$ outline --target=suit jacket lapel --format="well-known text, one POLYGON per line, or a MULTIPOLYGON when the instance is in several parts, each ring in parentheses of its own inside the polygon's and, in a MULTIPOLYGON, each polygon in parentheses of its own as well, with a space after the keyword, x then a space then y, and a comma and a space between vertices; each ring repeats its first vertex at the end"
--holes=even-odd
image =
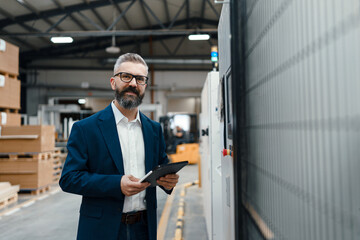
POLYGON ((145 149, 145 169, 146 173, 153 169, 154 167, 153 163, 153 159, 154 139, 153 139, 155 135, 153 131, 153 129, 148 119, 140 112, 139 111, 142 126, 142 130, 143 134, 145 149))
POLYGON ((111 104, 106 108, 104 109, 102 113, 99 117, 99 127, 106 143, 106 145, 115 164, 120 174, 124 174, 123 160, 122 155, 121 147, 118 134, 114 116, 112 109, 111 104))

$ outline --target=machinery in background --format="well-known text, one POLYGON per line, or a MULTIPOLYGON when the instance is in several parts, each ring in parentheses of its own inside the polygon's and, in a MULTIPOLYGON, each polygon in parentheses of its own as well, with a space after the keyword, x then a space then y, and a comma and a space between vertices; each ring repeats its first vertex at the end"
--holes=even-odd
POLYGON ((171 160, 171 162, 175 162, 188 161, 190 165, 191 164, 196 164, 198 163, 200 158, 199 151, 199 144, 197 143, 185 143, 176 146, 176 153, 174 154, 169 154, 169 156, 171 160))
POLYGON ((223 198, 222 206, 223 232, 223 239, 234 240, 236 228, 235 221, 235 214, 236 210, 235 203, 234 168, 234 161, 232 153, 233 149, 233 110, 232 89, 233 91, 231 76, 231 61, 230 28, 230 8, 229 4, 224 4, 222 10, 218 28, 219 44, 219 67, 220 87, 219 94, 220 92, 219 102, 220 100, 219 109, 221 122, 220 131, 221 141, 220 145, 223 150, 223 154, 221 157, 221 179, 222 185, 220 193, 223 198))
POLYGON ((222 119, 221 114, 221 96, 219 80, 219 72, 209 72, 202 91, 201 98, 200 129, 201 132, 200 137, 201 172, 201 180, 203 191, 204 210, 208 236, 209 240, 218 240, 227 239, 229 238, 224 238, 223 227, 223 210, 222 208, 224 196, 222 193, 222 181, 221 177, 222 165, 221 159, 222 141, 220 128, 222 119))
POLYGON ((160 117, 159 121, 162 127, 166 146, 166 154, 172 154, 176 153, 177 146, 181 144, 194 143, 198 143, 198 130, 197 115, 188 113, 177 113, 173 114, 169 114, 165 116, 160 117), (181 137, 176 136, 177 131, 176 130, 177 127, 182 129, 183 133, 181 137))

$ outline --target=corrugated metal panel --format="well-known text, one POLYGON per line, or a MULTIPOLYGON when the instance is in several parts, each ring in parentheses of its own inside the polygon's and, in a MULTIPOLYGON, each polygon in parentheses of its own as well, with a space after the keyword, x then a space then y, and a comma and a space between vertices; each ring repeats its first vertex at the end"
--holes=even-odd
MULTIPOLYGON (((360 167, 360 71, 360 10, 359 1, 343 0, 275 0, 269 1, 249 0, 245 2, 247 7, 245 63, 246 61, 248 157, 245 164, 247 171, 247 187, 244 191, 244 200, 252 206, 274 233, 276 239, 312 239, 317 240, 360 239, 360 175, 358 171, 360 167)), ((253 226, 249 221, 249 238, 258 239, 253 226)))

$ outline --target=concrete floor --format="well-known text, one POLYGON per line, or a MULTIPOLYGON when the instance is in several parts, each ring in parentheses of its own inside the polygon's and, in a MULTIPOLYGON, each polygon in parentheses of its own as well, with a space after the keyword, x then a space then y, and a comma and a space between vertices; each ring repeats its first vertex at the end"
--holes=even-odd
MULTIPOLYGON (((35 196, 24 194, 19 194, 19 201, 15 204, 10 205, 6 208, 0 211, 0 240, 30 240, 34 239, 41 240, 67 240, 76 238, 77 227, 81 197, 76 195, 64 193, 56 185, 50 192, 35 196)), ((197 185, 187 188, 185 199, 185 210, 183 236, 184 240, 207 240, 207 236, 202 204, 202 193, 201 189, 197 185)), ((178 204, 180 197, 180 186, 184 183, 192 182, 198 179, 198 170, 197 165, 190 165, 179 171, 180 180, 177 188, 174 189, 174 199, 171 208, 165 231, 164 240, 173 240, 176 227, 178 204)), ((158 189, 158 224, 168 196, 162 190, 158 189)))

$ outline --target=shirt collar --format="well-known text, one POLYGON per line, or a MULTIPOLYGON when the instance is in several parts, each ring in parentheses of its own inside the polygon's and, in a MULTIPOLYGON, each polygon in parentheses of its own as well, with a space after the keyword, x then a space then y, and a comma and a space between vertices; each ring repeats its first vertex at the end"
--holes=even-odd
MULTIPOLYGON (((126 122, 126 124, 128 120, 121 112, 116 106, 114 103, 114 101, 113 100, 111 104, 115 119, 116 124, 117 124, 122 121, 126 122)), ((141 126, 141 122, 139 110, 137 112, 136 118, 132 121, 130 122, 138 122, 141 126)))

